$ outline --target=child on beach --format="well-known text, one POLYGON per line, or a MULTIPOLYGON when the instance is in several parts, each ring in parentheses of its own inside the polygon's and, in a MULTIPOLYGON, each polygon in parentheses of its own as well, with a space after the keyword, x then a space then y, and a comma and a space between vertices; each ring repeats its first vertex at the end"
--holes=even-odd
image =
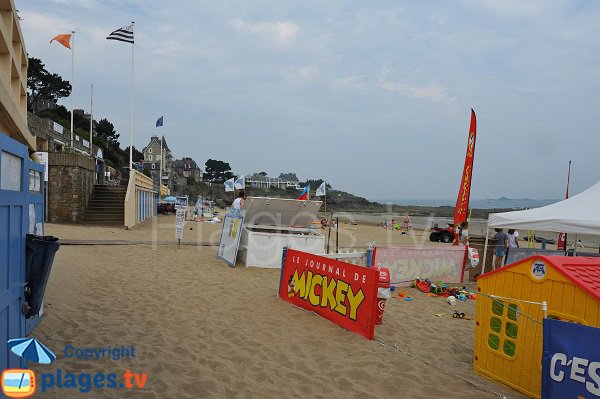
POLYGON ((503 229, 499 228, 495 228, 496 233, 493 240, 496 240, 495 251, 495 256, 496 256, 494 264, 494 269, 502 267, 503 263, 503 259, 505 255, 508 243, 509 238, 507 234, 503 232, 503 229))

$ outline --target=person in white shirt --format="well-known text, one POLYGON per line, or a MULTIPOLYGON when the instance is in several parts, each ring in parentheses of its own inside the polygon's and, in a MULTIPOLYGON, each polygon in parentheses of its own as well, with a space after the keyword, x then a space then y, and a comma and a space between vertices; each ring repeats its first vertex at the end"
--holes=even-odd
POLYGON ((245 201, 246 194, 245 194, 244 190, 240 190, 238 194, 238 197, 233 201, 232 208, 235 209, 244 209, 245 201))
POLYGON ((462 244, 466 246, 468 246, 469 234, 468 230, 468 226, 469 226, 467 221, 464 221, 461 226, 462 226, 461 232, 459 237, 462 244))
POLYGON ((508 245, 509 249, 512 248, 519 248, 518 240, 519 234, 515 229, 509 229, 508 232, 508 245))

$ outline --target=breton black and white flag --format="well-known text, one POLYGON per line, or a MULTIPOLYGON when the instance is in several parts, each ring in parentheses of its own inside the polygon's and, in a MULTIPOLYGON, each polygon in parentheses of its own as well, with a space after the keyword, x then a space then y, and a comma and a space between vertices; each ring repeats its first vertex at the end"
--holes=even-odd
POLYGON ((105 39, 112 40, 116 40, 134 44, 133 21, 131 24, 120 28, 110 33, 110 35, 105 39))

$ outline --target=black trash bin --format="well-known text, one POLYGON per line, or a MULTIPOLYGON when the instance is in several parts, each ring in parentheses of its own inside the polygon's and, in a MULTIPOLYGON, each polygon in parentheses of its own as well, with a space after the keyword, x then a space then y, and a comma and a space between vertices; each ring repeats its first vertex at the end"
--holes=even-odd
POLYGON ((128 185, 129 178, 130 174, 130 168, 128 167, 123 167, 122 166, 121 171, 120 185, 128 185))
POLYGON ((23 308, 23 312, 27 318, 31 318, 39 312, 44 296, 45 290, 53 263, 55 255, 60 246, 60 242, 58 238, 51 236, 40 236, 27 234, 26 239, 26 304, 23 308))

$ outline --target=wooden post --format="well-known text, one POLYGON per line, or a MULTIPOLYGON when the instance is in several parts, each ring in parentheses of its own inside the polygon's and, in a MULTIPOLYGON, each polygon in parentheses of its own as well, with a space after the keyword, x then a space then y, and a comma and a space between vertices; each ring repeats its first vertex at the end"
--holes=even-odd
POLYGON ((336 218, 336 253, 338 253, 339 245, 339 218, 340 217, 336 218))

